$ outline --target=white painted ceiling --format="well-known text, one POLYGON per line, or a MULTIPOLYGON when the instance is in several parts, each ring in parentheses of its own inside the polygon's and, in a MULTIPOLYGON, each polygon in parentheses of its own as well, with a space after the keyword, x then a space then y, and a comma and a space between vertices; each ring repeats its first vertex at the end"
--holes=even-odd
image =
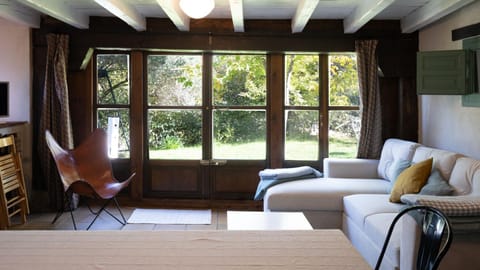
MULTIPOLYGON (((354 33, 370 20, 400 20, 403 33, 410 33, 420 29, 468 4, 480 0, 215 0, 215 9, 205 18, 210 19, 232 19, 236 32, 244 32, 244 21, 251 19, 279 20, 292 20, 292 32, 301 32, 310 19, 338 19, 343 20, 345 33, 354 33)), ((117 16, 138 31, 144 31, 146 27, 146 18, 168 18, 182 31, 188 31, 190 19, 179 9, 178 0, 0 0, 0 17, 36 28, 40 26, 40 16, 48 15, 78 28, 85 29, 89 27, 89 16, 117 16)))

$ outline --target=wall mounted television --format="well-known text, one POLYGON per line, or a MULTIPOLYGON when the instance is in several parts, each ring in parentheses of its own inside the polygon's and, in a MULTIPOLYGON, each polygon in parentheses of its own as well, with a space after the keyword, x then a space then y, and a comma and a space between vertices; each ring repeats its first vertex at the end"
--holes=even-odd
POLYGON ((9 83, 7 82, 0 82, 0 117, 10 116, 9 115, 9 98, 8 94, 9 88, 9 83))

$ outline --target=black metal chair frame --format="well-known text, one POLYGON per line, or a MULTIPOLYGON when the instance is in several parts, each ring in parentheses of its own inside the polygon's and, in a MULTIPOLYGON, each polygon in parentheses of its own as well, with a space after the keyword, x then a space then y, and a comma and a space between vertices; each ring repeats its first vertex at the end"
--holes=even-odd
POLYGON ((435 208, 427 206, 412 206, 401 211, 393 220, 388 231, 384 244, 375 267, 375 270, 379 269, 395 226, 402 216, 408 213, 421 213, 422 218, 419 225, 421 225, 421 236, 417 254, 416 269, 419 270, 434 270, 438 268, 440 262, 443 258, 450 247, 453 237, 450 223, 447 217, 439 210, 435 208))
MULTIPOLYGON (((115 197, 105 201, 101 206, 98 211, 94 211, 88 202, 89 197, 85 197, 85 203, 90 212, 94 217, 90 224, 87 226, 86 230, 89 230, 94 223, 102 212, 106 213, 112 217, 122 225, 126 225, 127 221, 120 207, 118 202, 115 197), (121 220, 105 208, 113 201, 122 219, 121 220)), ((73 191, 66 191, 64 198, 65 203, 64 207, 59 210, 54 218, 51 223, 53 225, 64 212, 64 209, 68 209, 70 213, 74 229, 77 230, 76 222, 73 213, 74 209, 72 200, 71 199, 73 195, 73 191)))

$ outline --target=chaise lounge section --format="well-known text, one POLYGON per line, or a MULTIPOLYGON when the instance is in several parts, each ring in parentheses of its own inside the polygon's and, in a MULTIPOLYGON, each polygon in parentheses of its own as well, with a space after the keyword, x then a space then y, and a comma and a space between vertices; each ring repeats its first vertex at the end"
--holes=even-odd
MULTIPOLYGON (((480 208, 480 161, 453 152, 432 148, 413 142, 397 139, 388 139, 385 143, 379 160, 361 159, 340 159, 328 158, 324 160, 324 178, 314 178, 279 184, 268 189, 264 198, 264 211, 302 211, 315 229, 337 228, 342 229, 352 243, 373 268, 375 264, 386 236, 389 225, 399 210, 408 205, 435 203, 447 210, 454 227, 454 243, 441 265, 441 269, 450 269, 454 267, 464 269, 476 269, 480 259, 474 255, 480 246, 480 220, 475 211, 480 208), (432 171, 443 178, 442 188, 450 187, 451 195, 432 195, 432 189, 439 194, 445 193, 438 183, 427 183, 430 195, 416 194, 406 194, 401 197, 402 202, 390 202, 391 191, 395 181, 402 169, 402 164, 418 164, 431 158, 433 159, 432 171), (465 207, 461 202, 468 202, 469 211, 453 211, 459 207, 465 207), (451 199, 455 199, 456 203, 452 204, 451 199)), ((415 258, 413 251, 416 244, 418 229, 414 220, 407 216, 401 223, 401 228, 395 231, 384 259, 381 269, 414 269, 415 258)))

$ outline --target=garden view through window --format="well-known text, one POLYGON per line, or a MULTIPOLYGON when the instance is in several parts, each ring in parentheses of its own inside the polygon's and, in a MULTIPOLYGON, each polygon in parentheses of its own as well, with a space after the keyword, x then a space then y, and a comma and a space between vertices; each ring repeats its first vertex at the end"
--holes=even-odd
MULTIPOLYGON (((230 160, 267 160, 267 132, 284 132, 284 160, 301 160, 310 161, 321 160, 326 153, 331 157, 355 157, 360 126, 359 93, 355 53, 335 54, 284 54, 284 104, 281 109, 284 115, 284 130, 267 130, 268 125, 267 116, 270 110, 267 103, 269 92, 267 85, 267 68, 268 54, 156 54, 150 53, 145 56, 145 90, 140 94, 145 95, 146 104, 145 117, 147 124, 148 155, 150 159, 181 160, 221 159, 230 160), (325 83, 321 78, 328 78, 325 83)), ((113 157, 129 158, 130 76, 129 54, 97 54, 97 87, 96 98, 97 126, 116 132, 113 137, 113 157), (117 125, 117 131, 111 128, 117 125)))
POLYGON ((130 75, 129 54, 98 54, 96 58, 96 65, 97 75, 96 80, 97 84, 96 99, 95 108, 96 106, 96 127, 107 130, 108 142, 108 153, 110 158, 129 158, 130 156, 130 75))
POLYGON ((285 160, 321 160, 320 154, 322 147, 327 147, 327 145, 321 145, 320 141, 322 120, 320 116, 322 111, 328 111, 328 115, 322 116, 328 119, 328 155, 332 157, 356 157, 358 134, 360 126, 359 105, 359 88, 355 54, 334 54, 328 55, 328 65, 323 68, 320 64, 320 57, 327 57, 323 55, 313 55, 295 54, 297 55, 285 55, 285 160), (321 81, 321 74, 328 72, 328 81, 324 85, 321 81), (328 92, 328 103, 321 99, 323 90, 328 92), (322 89, 323 84, 326 89, 322 89))

